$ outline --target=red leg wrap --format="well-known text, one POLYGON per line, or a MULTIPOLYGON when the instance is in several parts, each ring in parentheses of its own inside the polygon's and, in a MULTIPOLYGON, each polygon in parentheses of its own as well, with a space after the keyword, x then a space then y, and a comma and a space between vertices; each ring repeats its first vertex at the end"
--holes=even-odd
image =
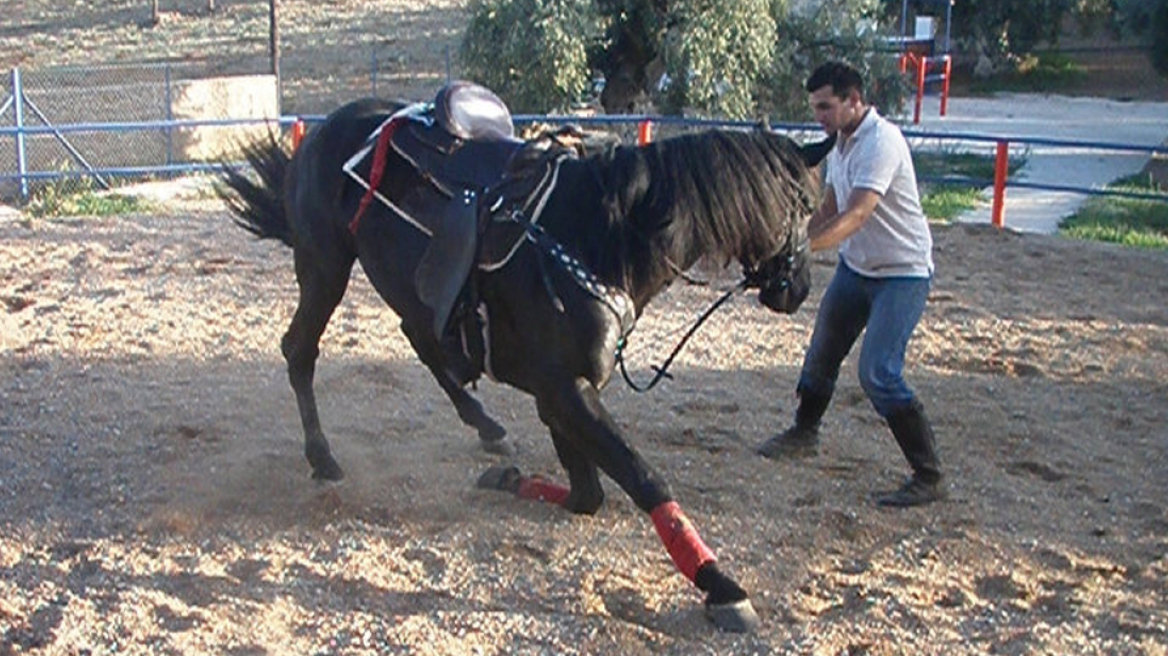
POLYGON ((569 489, 536 476, 522 478, 516 494, 522 498, 548 502, 562 505, 569 495, 569 489))
POLYGON ((675 501, 668 501, 657 506, 650 514, 658 534, 679 571, 692 582, 701 567, 716 560, 713 552, 702 540, 697 531, 675 501))

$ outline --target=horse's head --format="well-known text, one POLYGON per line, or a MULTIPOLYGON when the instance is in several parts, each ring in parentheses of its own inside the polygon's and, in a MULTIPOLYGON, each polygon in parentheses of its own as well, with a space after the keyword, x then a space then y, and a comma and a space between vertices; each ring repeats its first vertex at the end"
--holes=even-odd
POLYGON ((811 268, 810 252, 806 231, 801 225, 800 229, 794 232, 784 248, 777 254, 755 266, 743 265, 746 278, 746 288, 759 288, 759 300, 762 305, 776 312, 792 313, 797 310, 809 294, 811 286, 811 268))
MULTIPOLYGON (((811 283, 810 252, 806 219, 801 220, 795 219, 786 243, 777 254, 755 265, 743 264, 746 277, 747 288, 759 288, 759 302, 773 311, 787 313, 795 312, 809 294, 811 283)), ((834 145, 835 134, 823 141, 799 147, 799 154, 806 168, 802 177, 793 188, 799 196, 799 211, 810 213, 815 199, 819 194, 819 177, 808 172, 820 164, 834 145)))

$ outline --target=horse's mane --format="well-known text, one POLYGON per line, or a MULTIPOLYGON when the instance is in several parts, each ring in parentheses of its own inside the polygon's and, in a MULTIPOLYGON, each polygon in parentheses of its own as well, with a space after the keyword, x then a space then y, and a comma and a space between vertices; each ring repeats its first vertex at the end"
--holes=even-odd
POLYGON ((664 262, 642 261, 654 255, 663 256, 667 266, 685 266, 700 258, 722 267, 735 257, 752 264, 777 254, 788 242, 794 222, 811 213, 814 190, 808 187, 807 169, 794 142, 784 136, 768 132, 716 130, 671 138, 640 147, 619 147, 589 159, 604 187, 604 201, 608 224, 596 266, 609 275, 620 275, 632 268, 661 266, 664 262))

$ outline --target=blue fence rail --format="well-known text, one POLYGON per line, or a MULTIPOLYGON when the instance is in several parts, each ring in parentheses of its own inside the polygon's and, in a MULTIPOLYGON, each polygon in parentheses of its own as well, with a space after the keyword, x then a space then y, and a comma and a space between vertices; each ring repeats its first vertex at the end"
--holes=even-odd
MULTIPOLYGON (((268 125, 272 130, 286 130, 298 122, 313 124, 325 120, 323 115, 286 116, 270 119, 165 120, 155 121, 0 127, 0 144, 11 139, 16 145, 16 170, 8 172, 0 162, 0 187, 15 180, 21 189, 21 198, 26 202, 29 197, 28 186, 30 182, 89 177, 106 186, 105 177, 173 176, 218 171, 223 165, 217 162, 169 162, 152 165, 94 167, 84 164, 79 152, 75 158, 82 165, 76 170, 32 170, 27 165, 27 139, 32 136, 52 135, 57 140, 67 143, 70 134, 119 133, 141 131, 166 132, 194 128, 268 125)), ((991 134, 934 132, 904 129, 905 136, 911 140, 928 140, 939 145, 979 144, 1000 149, 1011 146, 1063 148, 1095 153, 1123 153, 1153 156, 1168 156, 1168 148, 1105 142, 995 136, 991 134)), ((533 124, 561 125, 574 124, 586 128, 626 131, 649 125, 680 130, 710 129, 747 129, 760 126, 758 122, 721 120, 649 115, 625 115, 588 117, 555 115, 515 115, 514 122, 520 127, 533 124)), ((925 182, 991 187, 1025 188, 1075 193, 1091 196, 1109 196, 1168 202, 1168 194, 1060 184, 1036 183, 1017 178, 981 179, 959 176, 921 176, 921 180, 925 182)), ((816 123, 768 123, 770 129, 790 134, 798 139, 813 138, 823 133, 816 123)), ((1001 207, 994 207, 995 216, 1001 216, 1001 207)), ((1000 194, 995 194, 995 203, 1001 203, 1000 194)))

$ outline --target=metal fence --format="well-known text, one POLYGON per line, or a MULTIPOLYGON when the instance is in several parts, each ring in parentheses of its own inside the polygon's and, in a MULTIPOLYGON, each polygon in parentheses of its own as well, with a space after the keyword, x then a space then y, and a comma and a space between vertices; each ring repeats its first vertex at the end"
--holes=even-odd
MULTIPOLYGON (((188 117, 175 115, 176 96, 192 83, 225 74, 207 64, 175 62, 105 65, 12 70, 0 75, 0 201, 26 197, 50 182, 67 193, 95 186, 106 187, 117 177, 161 175, 205 168, 208 157, 193 157, 175 142, 194 129, 206 131, 250 122, 219 116, 188 117)), ((373 95, 405 97, 422 86, 438 87, 442 80, 421 79, 406 63, 398 62, 392 45, 375 42, 356 45, 350 69, 320 79, 286 70, 282 88, 275 89, 274 119, 285 107, 302 114, 330 111, 344 100, 373 95)), ((448 45, 442 75, 452 76, 448 45)), ((231 70, 233 76, 247 75, 247 71, 231 70)))
POLYGON ((186 82, 211 76, 205 66, 171 63, 106 66, 64 67, 35 70, 12 69, 0 82, 0 199, 27 194, 29 185, 50 177, 66 185, 106 185, 102 170, 163 167, 183 161, 174 151, 176 131, 182 129, 173 113, 175 92, 186 82), (79 125, 144 124, 157 124, 154 129, 78 129, 79 125))

